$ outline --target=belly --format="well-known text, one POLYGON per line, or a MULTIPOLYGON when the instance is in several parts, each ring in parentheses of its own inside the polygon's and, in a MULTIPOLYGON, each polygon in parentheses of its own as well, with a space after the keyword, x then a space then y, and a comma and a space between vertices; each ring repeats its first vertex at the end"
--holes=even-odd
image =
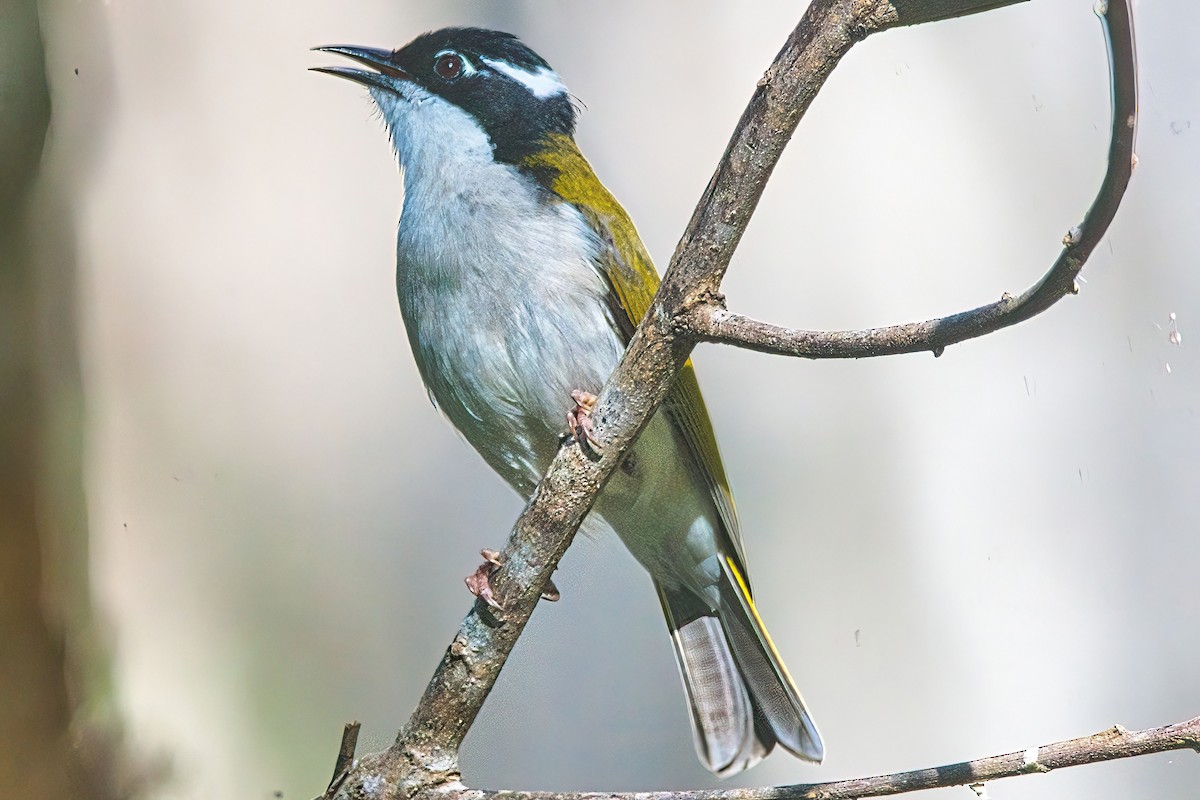
MULTIPOLYGON (((575 209, 563 204, 547 215, 536 197, 524 198, 517 189, 500 199, 439 195, 437 204, 423 205, 421 196, 406 195, 398 249, 397 285, 401 309, 416 361, 431 398, 473 447, 522 497, 529 497, 554 456, 564 431, 573 388, 597 393, 619 360, 625 346, 610 313, 609 286, 593 266, 599 242, 575 209)), ((658 579, 670 585, 688 584, 702 591, 716 578, 713 535, 718 517, 704 481, 694 474, 667 416, 660 412, 654 416, 628 461, 614 476, 597 502, 596 513, 612 526, 636 558, 658 579)))
POLYGON ((574 388, 597 393, 624 350, 599 297, 546 297, 537 286, 527 285, 515 290, 479 292, 477 287, 461 287, 449 297, 425 298, 425 302, 402 303, 413 352, 432 399, 472 446, 516 489, 527 497, 548 466, 566 426, 566 414, 573 405, 570 394, 574 388))
POLYGON ((397 283, 400 305, 416 361, 432 399, 474 448, 513 486, 527 496, 553 457, 576 388, 596 393, 624 350, 608 311, 608 286, 593 265, 600 242, 576 208, 564 203, 548 203, 510 168, 502 165, 475 166, 488 171, 487 180, 473 174, 433 192, 425 182, 407 187, 398 240, 397 283))
MULTIPOLYGON (((415 358, 432 399, 463 436, 497 472, 524 497, 529 497, 556 453, 566 427, 565 415, 572 408, 571 389, 597 392, 621 358, 623 346, 600 302, 553 301, 529 289, 512 295, 507 303, 479 298, 444 300, 424 313, 410 306, 405 313, 415 358), (450 309, 477 308, 469 316, 450 309)), ((616 532, 638 561, 653 575, 670 586, 687 585, 702 594, 719 576, 714 537, 717 513, 703 481, 690 469, 685 450, 664 412, 656 412, 624 465, 613 475, 594 510, 616 532)))
POLYGON ((670 587, 685 586, 716 604, 716 594, 710 590, 720 578, 716 538, 719 516, 706 484, 691 466, 687 450, 666 414, 660 410, 651 418, 627 460, 614 474, 593 508, 613 529, 633 555, 656 579, 670 587))

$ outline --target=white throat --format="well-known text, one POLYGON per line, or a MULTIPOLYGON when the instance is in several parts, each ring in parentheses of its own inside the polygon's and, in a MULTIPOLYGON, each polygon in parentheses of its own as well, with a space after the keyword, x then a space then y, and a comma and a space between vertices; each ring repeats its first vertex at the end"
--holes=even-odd
POLYGON ((445 182, 438 177, 454 171, 454 166, 493 164, 493 147, 487 134, 473 117, 457 106, 412 84, 403 84, 403 97, 391 91, 372 88, 371 94, 385 122, 398 160, 405 173, 406 192, 415 187, 429 188, 430 183, 440 186, 445 182))

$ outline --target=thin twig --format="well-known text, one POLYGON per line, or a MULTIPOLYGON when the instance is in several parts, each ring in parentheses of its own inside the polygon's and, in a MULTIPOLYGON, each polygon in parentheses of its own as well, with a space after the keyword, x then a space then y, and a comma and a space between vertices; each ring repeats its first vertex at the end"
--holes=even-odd
POLYGON ((326 795, 332 795, 340 786, 345 779, 353 763, 357 741, 361 725, 358 721, 351 721, 344 726, 341 742, 332 778, 326 791, 326 795))
MULTIPOLYGON (((927 0, 892 0, 898 19, 897 24, 901 26, 913 25, 960 17, 991 10, 1014 4, 1012 0, 961 0, 946 3, 927 0)), ((1027 0, 1017 0, 1017 2, 1024 2, 1027 0)))
POLYGON ((768 353, 816 359, 837 358, 860 358, 926 351, 939 355, 947 346, 998 331, 1042 313, 1063 298, 1078 292, 1077 275, 1110 226, 1133 172, 1137 111, 1137 75, 1132 21, 1126 3, 1112 2, 1099 12, 1111 45, 1112 128, 1106 175, 1081 225, 1065 234, 1061 254, 1039 282, 1017 298, 1006 293, 999 301, 965 312, 927 321, 856 331, 811 331, 780 327, 728 311, 718 295, 693 305, 680 320, 681 327, 705 341, 728 344, 768 353))
POLYGON ((470 792, 473 800, 850 800, 901 794, 915 791, 981 783, 1020 775, 1045 772, 1056 769, 1176 750, 1191 749, 1200 752, 1200 716, 1184 722, 1140 731, 1130 731, 1118 726, 1093 735, 977 760, 894 774, 821 783, 762 788, 624 793, 570 793, 493 791, 470 792))

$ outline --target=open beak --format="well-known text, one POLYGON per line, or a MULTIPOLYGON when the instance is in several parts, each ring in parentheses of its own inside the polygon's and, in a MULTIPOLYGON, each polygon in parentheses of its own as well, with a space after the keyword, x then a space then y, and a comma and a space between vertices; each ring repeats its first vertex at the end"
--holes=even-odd
POLYGON ((370 87, 374 86, 382 88, 395 89, 394 80, 411 81, 412 77, 393 62, 394 51, 364 47, 338 45, 316 47, 312 50, 341 54, 371 67, 378 71, 370 71, 346 67, 312 67, 311 70, 345 78, 370 87))

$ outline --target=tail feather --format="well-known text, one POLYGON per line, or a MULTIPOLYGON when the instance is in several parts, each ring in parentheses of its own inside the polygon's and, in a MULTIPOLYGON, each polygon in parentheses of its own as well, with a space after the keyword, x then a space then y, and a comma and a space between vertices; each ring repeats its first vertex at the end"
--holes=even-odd
POLYGON ((694 741, 699 758, 713 772, 722 776, 735 773, 750 767, 768 753, 772 742, 760 743, 754 735, 754 708, 717 618, 708 615, 688 622, 674 632, 673 637, 692 716, 694 741))
POLYGON ((746 686, 719 619, 711 609, 690 592, 668 590, 656 581, 656 586, 672 637, 691 716, 694 744, 699 760, 713 773, 721 777, 733 775, 751 767, 768 754, 775 743, 770 726, 763 724, 746 686))
POLYGON ((779 744, 800 758, 819 763, 824 759, 823 741, 802 698, 758 614, 745 579, 731 559, 725 559, 725 580, 720 583, 721 618, 743 678, 755 703, 766 718, 779 744))
POLYGON ((671 633, 689 705, 697 754, 708 770, 726 778, 753 766, 770 752, 777 742, 799 757, 820 763, 824 749, 817 729, 758 616, 745 581, 732 562, 725 564, 719 590, 720 606, 715 611, 688 590, 669 590, 655 582, 671 633))

